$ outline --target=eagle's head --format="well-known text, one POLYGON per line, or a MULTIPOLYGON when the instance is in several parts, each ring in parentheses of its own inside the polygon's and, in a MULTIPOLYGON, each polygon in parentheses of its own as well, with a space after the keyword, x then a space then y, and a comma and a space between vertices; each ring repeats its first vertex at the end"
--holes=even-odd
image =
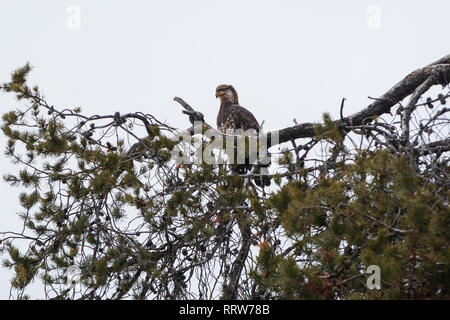
POLYGON ((221 102, 222 103, 226 102, 230 102, 234 104, 238 104, 238 96, 236 90, 231 85, 227 85, 223 84, 225 85, 219 85, 216 89, 216 98, 220 98, 221 102))

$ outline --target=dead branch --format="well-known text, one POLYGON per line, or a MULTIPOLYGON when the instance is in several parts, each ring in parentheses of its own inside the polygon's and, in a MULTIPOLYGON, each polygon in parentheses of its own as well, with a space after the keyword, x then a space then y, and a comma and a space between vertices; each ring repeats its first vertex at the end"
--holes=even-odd
MULTIPOLYGON (((399 103, 408 96, 416 93, 412 99, 410 104, 415 104, 419 96, 429 89, 431 86, 439 84, 443 86, 450 84, 450 54, 449 54, 431 64, 412 72, 371 104, 360 111, 351 115, 335 121, 336 126, 340 128, 345 128, 348 126, 357 126, 362 125, 369 121, 385 114, 390 113, 392 107, 399 103)), ((314 128, 315 123, 301 123, 293 126, 266 133, 267 142, 269 147, 296 139, 303 138, 311 138, 316 136, 314 128), (276 136, 280 137, 277 142, 271 141, 270 137, 276 136)), ((180 103, 187 111, 182 111, 191 117, 199 119, 202 122, 204 118, 202 113, 195 110, 180 98, 173 99, 180 103), (192 109, 185 108, 188 107, 192 109)), ((195 131, 192 127, 188 132, 198 132, 199 128, 195 131)))

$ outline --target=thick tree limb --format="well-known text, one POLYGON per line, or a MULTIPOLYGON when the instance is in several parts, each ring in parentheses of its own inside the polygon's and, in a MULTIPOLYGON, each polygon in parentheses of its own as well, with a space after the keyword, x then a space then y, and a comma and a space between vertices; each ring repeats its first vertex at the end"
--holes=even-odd
POLYGON ((225 291, 224 298, 228 300, 233 300, 237 299, 239 280, 250 250, 251 242, 251 231, 249 225, 245 225, 241 227, 242 237, 242 244, 238 255, 234 261, 230 273, 228 286, 225 291))
POLYGON ((446 138, 446 139, 429 143, 419 148, 414 150, 417 154, 421 155, 425 155, 432 154, 438 152, 446 152, 450 151, 450 138, 446 138))
MULTIPOLYGON (((391 108, 408 96, 418 91, 422 92, 424 88, 428 88, 432 85, 440 84, 444 86, 449 84, 450 80, 450 54, 422 68, 413 71, 384 94, 367 107, 356 113, 341 119, 335 121, 335 124, 339 127, 363 125, 366 121, 390 112, 391 108)), ((273 131, 267 133, 269 147, 296 139, 303 138, 310 138, 315 136, 314 123, 302 123, 279 130, 273 131), (277 135, 279 137, 278 141, 272 141, 268 137, 273 137, 277 135)), ((180 98, 173 99, 183 105, 187 112, 182 111, 192 117, 203 120, 203 114, 194 110, 180 98)), ((195 131, 194 127, 188 130, 192 133, 195 131)))
MULTIPOLYGON (((447 64, 433 64, 417 70, 407 76, 369 106, 360 111, 341 120, 335 121, 338 126, 346 125, 346 124, 354 126, 363 124, 366 120, 374 118, 390 112, 391 108, 398 103, 411 94, 429 78, 436 76, 436 80, 434 84, 438 83, 444 85, 449 84, 450 78, 450 54, 436 62, 447 62, 447 64)), ((314 123, 304 123, 283 129, 278 131, 279 135, 279 143, 287 142, 293 139, 306 138, 315 136, 314 127, 314 123)), ((277 132, 271 132, 272 135, 277 132)))

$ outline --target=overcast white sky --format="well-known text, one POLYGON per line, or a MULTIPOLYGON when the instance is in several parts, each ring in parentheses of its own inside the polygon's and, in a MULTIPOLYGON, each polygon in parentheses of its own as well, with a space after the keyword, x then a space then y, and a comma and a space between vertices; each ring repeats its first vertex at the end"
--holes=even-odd
MULTIPOLYGON (((204 113, 207 122, 214 124, 219 105, 214 95, 216 85, 224 83, 232 84, 238 91, 241 105, 252 111, 259 121, 265 120, 264 129, 277 129, 291 125, 294 117, 300 122, 320 120, 322 113, 328 112, 337 118, 342 97, 348 98, 345 110, 346 114, 352 113, 369 104, 368 96, 379 96, 410 72, 450 53, 448 41, 450 0, 323 1, 264 0, 203 0, 152 1, 60 0, 0 0, 0 83, 7 81, 11 72, 29 60, 35 68, 29 80, 39 85, 51 104, 70 107, 81 106, 86 114, 142 111, 151 114, 175 127, 184 128, 188 123, 179 106, 171 100, 178 95, 204 113)), ((19 209, 17 199, 18 191, 0 181, 1 214, 0 231, 21 229, 16 213, 19 209)), ((0 299, 8 299, 11 275, 6 269, 0 269, 0 299)), ((13 97, 0 94, 0 108, 2 114, 15 108, 17 104, 13 97)), ((0 161, 2 175, 14 169, 1 153, 0 161)), ((4 150, 6 139, 0 135, 0 149, 4 150)), ((33 297, 39 297, 39 292, 35 287, 31 292, 33 297)))

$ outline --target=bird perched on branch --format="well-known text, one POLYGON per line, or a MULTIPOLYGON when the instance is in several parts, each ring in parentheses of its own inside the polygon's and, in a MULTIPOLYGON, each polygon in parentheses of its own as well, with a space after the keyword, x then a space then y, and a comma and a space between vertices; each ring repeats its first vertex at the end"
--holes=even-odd
MULTIPOLYGON (((225 133, 227 130, 231 130, 235 131, 240 129, 244 131, 250 130, 254 130, 257 135, 260 131, 261 127, 252 113, 243 107, 239 105, 238 96, 237 92, 232 85, 219 85, 216 89, 216 98, 219 98, 221 103, 217 118, 217 129, 225 133)), ((245 164, 234 167, 235 171, 238 173, 247 173, 252 167, 246 154, 245 164)), ((262 175, 254 178, 254 180, 257 185, 262 186, 266 186, 270 185, 270 177, 262 175)), ((256 165, 254 172, 256 174, 262 174, 261 165, 256 165)))

